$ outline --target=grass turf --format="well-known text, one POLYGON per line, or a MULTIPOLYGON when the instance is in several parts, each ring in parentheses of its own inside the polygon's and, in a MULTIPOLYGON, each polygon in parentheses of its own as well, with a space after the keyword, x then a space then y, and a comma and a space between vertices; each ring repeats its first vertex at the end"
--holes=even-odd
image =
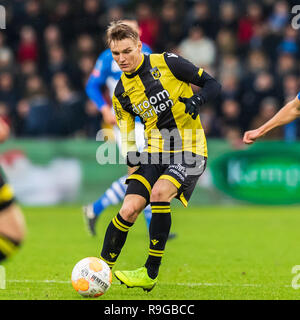
MULTIPOLYGON (((280 299, 299 299, 299 290, 292 289, 291 282, 294 276, 291 272, 293 266, 300 264, 299 234, 300 214, 299 207, 276 207, 240 206, 236 207, 191 207, 187 209, 180 207, 172 207, 172 232, 177 232, 177 237, 167 243, 157 286, 149 294, 138 288, 128 289, 114 278, 112 286, 105 295, 94 300, 174 300, 265 299, 269 300, 280 299)), ((84 299, 71 286, 70 277, 73 266, 81 259, 88 256, 99 256, 106 227, 113 216, 117 213, 118 207, 110 207, 101 217, 97 226, 98 236, 93 238, 86 234, 80 206, 56 206, 41 208, 23 208, 28 228, 27 239, 20 251, 4 264, 6 271, 6 290, 0 290, 0 300, 30 299, 45 300, 71 300, 84 299)), ((143 265, 147 257, 148 237, 144 219, 141 215, 129 233, 126 243, 114 269, 134 269, 143 265)))

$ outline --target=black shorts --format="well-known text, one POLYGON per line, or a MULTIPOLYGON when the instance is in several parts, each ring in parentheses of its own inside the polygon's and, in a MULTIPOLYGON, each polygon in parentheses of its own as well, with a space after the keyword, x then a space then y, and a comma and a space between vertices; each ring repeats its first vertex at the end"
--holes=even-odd
POLYGON ((178 190, 176 198, 180 200, 186 208, 198 180, 206 168, 207 158, 199 155, 192 154, 187 157, 182 156, 179 164, 177 159, 172 158, 169 164, 163 164, 165 163, 158 164, 153 163, 147 164, 141 164, 137 170, 127 178, 125 183, 129 185, 125 194, 138 194, 144 196, 149 204, 151 190, 158 179, 166 179, 173 183, 178 190), (139 181, 140 184, 134 183, 130 186, 131 181, 139 181), (142 183, 144 190, 137 190, 140 189, 142 183))
POLYGON ((12 189, 9 184, 6 183, 2 175, 1 170, 0 172, 0 211, 4 210, 5 209, 11 205, 14 201, 14 194, 12 189))

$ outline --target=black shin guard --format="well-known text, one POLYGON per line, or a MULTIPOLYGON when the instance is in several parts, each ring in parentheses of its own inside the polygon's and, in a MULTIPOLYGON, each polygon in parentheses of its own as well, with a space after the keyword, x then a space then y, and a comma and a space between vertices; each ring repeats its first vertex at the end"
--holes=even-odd
POLYGON ((170 202, 151 202, 152 217, 149 230, 150 240, 149 255, 145 265, 147 269, 149 277, 153 278, 153 279, 157 277, 158 273, 165 247, 168 237, 171 225, 170 202))
POLYGON ((111 268, 113 267, 121 251, 121 250, 125 243, 129 229, 134 224, 124 220, 118 212, 118 215, 113 218, 106 231, 102 250, 100 258, 104 260, 109 266, 111 268))

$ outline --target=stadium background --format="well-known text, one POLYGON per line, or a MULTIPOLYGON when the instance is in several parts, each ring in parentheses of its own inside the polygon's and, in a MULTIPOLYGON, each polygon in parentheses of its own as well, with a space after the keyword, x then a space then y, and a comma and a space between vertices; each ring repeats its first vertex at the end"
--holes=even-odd
MULTIPOLYGON (((1 165, 15 190, 24 212, 28 228, 27 238, 20 252, 5 264, 8 288, 0 291, 0 299, 81 299, 70 285, 70 273, 76 262, 86 256, 98 256, 106 227, 117 209, 116 205, 110 208, 101 217, 96 238, 89 238, 83 228, 81 205, 95 199, 117 178, 126 172, 126 165, 99 165, 95 157, 102 142, 96 140, 97 131, 107 128, 93 103, 87 99, 84 86, 100 51, 104 49, 104 32, 109 21, 131 15, 138 19, 142 32, 142 40, 156 52, 170 51, 183 55, 215 76, 222 83, 222 94, 214 104, 201 107, 201 117, 208 139, 209 156, 208 167, 194 193, 188 209, 183 209, 177 201, 172 204, 172 230, 179 236, 168 243, 168 249, 161 270, 159 285, 148 295, 113 284, 103 299, 174 299, 299 299, 299 293, 291 287, 293 266, 299 265, 299 196, 300 192, 299 121, 270 133, 250 148, 242 144, 243 131, 257 126, 269 119, 284 103, 294 98, 299 90, 299 30, 293 29, 291 9, 298 1, 261 0, 257 1, 181 1, 87 0, 0 0, 0 4, 6 8, 6 30, 0 30, 0 115, 11 127, 11 138, 0 146, 1 165)), ((143 262, 148 241, 144 220, 139 218, 118 261, 118 268, 134 268, 143 262)))
MULTIPOLYGON (((222 85, 222 93, 214 104, 202 107, 200 113, 209 144, 209 155, 208 170, 199 182, 198 194, 191 199, 195 204, 226 203, 238 198, 250 200, 246 197, 225 196, 227 189, 226 182, 217 182, 222 165, 212 167, 213 160, 226 152, 246 149, 241 140, 244 131, 259 126, 275 114, 279 107, 296 96, 299 89, 299 30, 292 27, 292 8, 296 1, 276 1, 272 0, 256 1, 143 1, 123 0, 107 1, 89 0, 67 1, 12 0, 0 2, 6 8, 6 29, 0 31, 0 115, 11 127, 11 140, 1 147, 1 162, 9 180, 16 190, 17 196, 23 204, 47 204, 71 201, 82 203, 92 201, 106 189, 114 179, 127 171, 124 166, 100 166, 96 160, 97 148, 101 142, 96 142, 97 131, 107 128, 95 106, 86 96, 84 88, 98 55, 105 47, 105 29, 109 21, 131 16, 136 17, 142 30, 141 39, 156 52, 168 51, 178 53, 204 69, 218 79, 222 85), (51 171, 51 161, 66 158, 74 160, 67 173, 63 170, 51 171), (19 171, 23 171, 23 180, 15 177, 19 171), (61 196, 49 196, 55 188, 61 196), (70 181, 59 189, 60 180, 70 181), (220 193, 217 188, 220 184, 224 185, 220 193)), ((299 121, 274 130, 265 137, 264 141, 275 140, 282 141, 283 148, 288 142, 292 149, 298 149, 299 121)), ((278 166, 270 170, 266 181, 257 181, 258 188, 271 183, 278 166)), ((280 177, 287 174, 281 166, 282 175, 275 181, 274 189, 284 190, 285 181, 280 177)), ((293 192, 299 191, 297 183, 293 192)), ((296 169, 297 178, 300 170, 296 169)), ((114 143, 112 136, 109 142, 114 143)))

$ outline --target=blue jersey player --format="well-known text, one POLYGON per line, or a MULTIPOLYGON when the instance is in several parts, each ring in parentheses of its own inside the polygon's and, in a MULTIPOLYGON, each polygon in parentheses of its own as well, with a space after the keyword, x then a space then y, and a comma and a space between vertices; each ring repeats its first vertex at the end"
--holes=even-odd
MULTIPOLYGON (((88 96, 96 105, 101 113, 105 123, 113 126, 116 141, 120 149, 121 146, 120 133, 113 110, 107 103, 104 98, 101 89, 106 85, 112 98, 115 87, 121 76, 122 72, 121 70, 113 58, 109 48, 101 53, 97 60, 96 64, 88 80, 86 87, 86 92, 88 96)), ((93 203, 88 205, 83 208, 85 220, 89 231, 92 235, 96 235, 95 225, 98 218, 106 207, 110 205, 117 204, 123 200, 127 186, 124 183, 127 177, 126 175, 113 182, 113 183, 100 198, 93 203)), ((137 147, 139 151, 142 151, 144 146, 144 127, 137 116, 135 125, 136 141, 137 147)), ((149 228, 151 217, 151 209, 149 204, 144 210, 145 217, 147 225, 149 228)), ((139 28, 136 20, 125 20, 123 21, 138 30, 139 28)), ((143 53, 148 54, 152 52, 149 46, 143 43, 143 53)))

